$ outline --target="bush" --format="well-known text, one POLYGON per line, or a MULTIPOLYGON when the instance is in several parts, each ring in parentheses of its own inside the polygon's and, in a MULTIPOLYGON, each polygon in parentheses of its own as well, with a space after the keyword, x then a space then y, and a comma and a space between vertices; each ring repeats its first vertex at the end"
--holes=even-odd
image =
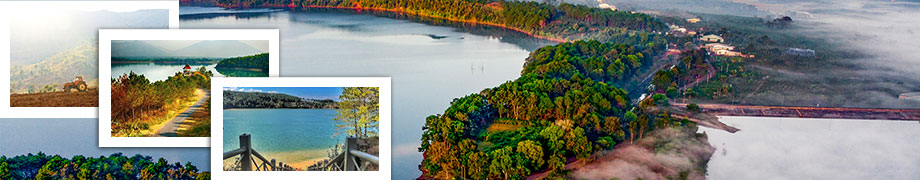
POLYGON ((691 103, 686 106, 687 110, 695 113, 699 113, 701 112, 701 108, 696 104, 695 103, 691 103))

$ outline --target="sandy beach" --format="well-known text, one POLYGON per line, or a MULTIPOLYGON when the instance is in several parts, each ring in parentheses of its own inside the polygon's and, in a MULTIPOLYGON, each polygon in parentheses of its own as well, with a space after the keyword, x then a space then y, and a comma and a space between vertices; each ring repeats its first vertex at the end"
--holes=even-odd
MULTIPOLYGON (((315 150, 300 150, 296 151, 274 152, 258 152, 262 155, 269 160, 274 159, 278 162, 282 162, 299 170, 305 170, 307 166, 313 165, 316 162, 321 161, 328 158, 328 149, 322 149, 318 150, 314 149, 315 150)), ((231 158, 223 160, 224 168, 226 169, 240 157, 238 156, 231 158)), ((260 159, 255 161, 258 163, 261 163, 260 159)))

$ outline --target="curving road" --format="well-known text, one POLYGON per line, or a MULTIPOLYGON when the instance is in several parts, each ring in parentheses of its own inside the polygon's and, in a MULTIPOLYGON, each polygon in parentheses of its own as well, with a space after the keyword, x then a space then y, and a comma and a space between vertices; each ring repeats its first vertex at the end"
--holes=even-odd
POLYGON ((179 114, 179 115, 168 122, 161 128, 157 132, 155 135, 157 137, 176 137, 178 129, 183 122, 195 112, 199 110, 202 110, 201 106, 209 99, 210 94, 210 90, 203 90, 206 94, 194 104, 185 111, 179 114))

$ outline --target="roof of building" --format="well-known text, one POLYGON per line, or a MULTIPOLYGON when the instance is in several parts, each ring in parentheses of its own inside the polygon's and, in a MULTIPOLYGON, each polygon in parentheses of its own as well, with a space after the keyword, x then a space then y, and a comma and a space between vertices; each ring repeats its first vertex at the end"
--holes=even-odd
POLYGON ((182 69, 191 69, 190 65, 189 64, 185 64, 187 65, 182 69))

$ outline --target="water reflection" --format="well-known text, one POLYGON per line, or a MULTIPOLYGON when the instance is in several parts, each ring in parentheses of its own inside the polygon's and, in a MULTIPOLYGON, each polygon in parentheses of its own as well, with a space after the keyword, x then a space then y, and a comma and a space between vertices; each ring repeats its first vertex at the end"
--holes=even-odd
POLYGON ((322 9, 303 12, 275 12, 262 17, 243 19, 231 15, 204 19, 181 19, 181 28, 278 28, 281 32, 281 77, 315 76, 391 76, 393 81, 392 107, 393 111, 393 179, 408 179, 417 177, 422 173, 417 169, 422 155, 416 151, 420 143, 421 128, 426 116, 443 112, 452 99, 480 91, 518 77, 525 59, 532 50, 555 42, 530 38, 521 33, 492 27, 464 24, 434 26, 422 24, 420 19, 413 20, 386 18, 367 12, 322 9))

